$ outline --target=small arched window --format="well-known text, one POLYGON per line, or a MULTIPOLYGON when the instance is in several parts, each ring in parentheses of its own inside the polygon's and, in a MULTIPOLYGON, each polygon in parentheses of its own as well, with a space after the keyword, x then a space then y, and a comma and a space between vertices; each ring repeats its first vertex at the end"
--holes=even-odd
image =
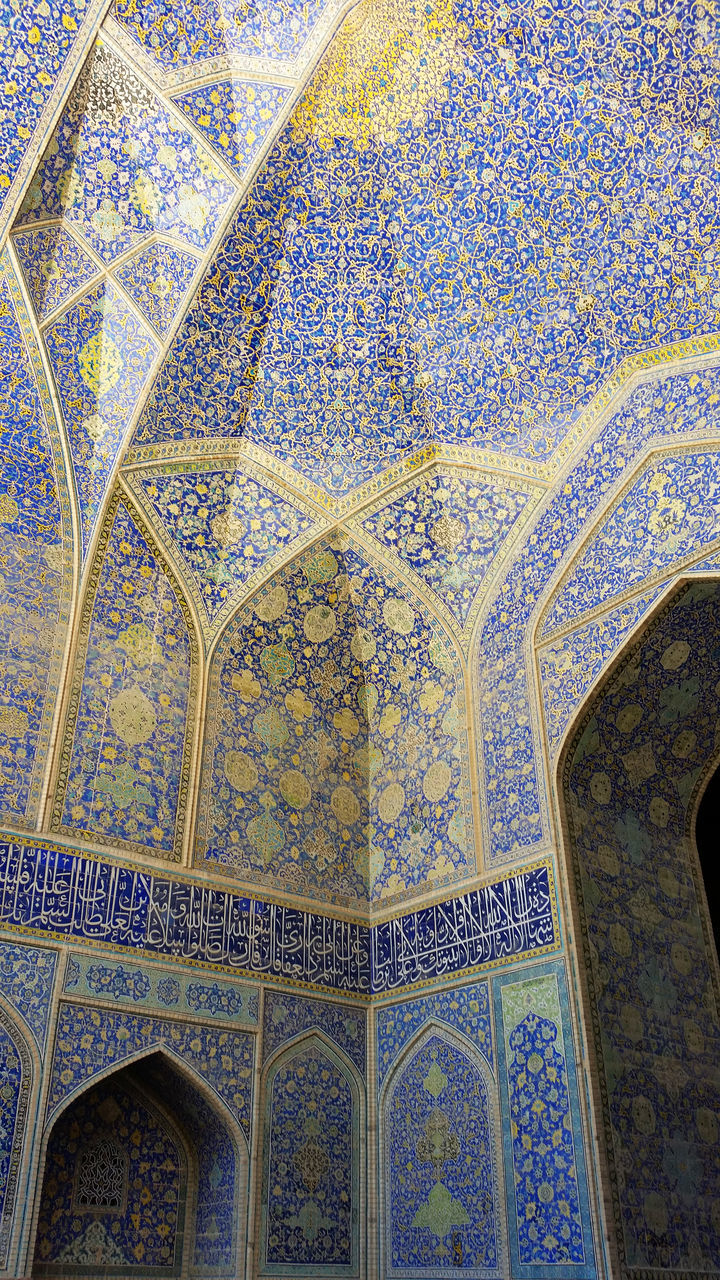
POLYGON ((75 1186, 74 1209, 82 1211, 122 1211, 125 1200, 127 1161, 126 1154, 120 1146, 109 1137, 98 1140, 79 1153, 75 1186))

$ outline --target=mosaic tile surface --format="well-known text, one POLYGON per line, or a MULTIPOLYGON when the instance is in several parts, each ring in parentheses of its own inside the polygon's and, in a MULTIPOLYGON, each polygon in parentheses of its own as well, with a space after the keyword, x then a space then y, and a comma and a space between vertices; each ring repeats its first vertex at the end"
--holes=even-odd
POLYGON ((267 992, 264 1001, 263 1036, 263 1057, 265 1061, 282 1044, 309 1029, 319 1029, 337 1044, 363 1075, 365 1071, 365 1011, 357 1008, 315 999, 306 999, 286 993, 267 992))
POLYGON ((178 1138, 148 1101, 111 1078, 82 1095, 59 1119, 52 1132, 47 1151, 45 1179, 37 1230, 35 1260, 43 1269, 54 1264, 56 1272, 64 1263, 73 1268, 94 1263, 96 1267, 165 1268, 168 1275, 177 1275, 182 1245, 181 1208, 187 1181, 186 1159, 178 1138), (82 1197, 92 1200, 92 1195, 117 1198, 117 1207, 88 1211, 82 1197), (114 1156, 116 1165, 112 1188, 101 1180, 114 1156), (93 1171, 91 1161, 100 1166, 93 1171))
POLYGON ((497 1215, 498 1200, 495 1137, 491 1129, 487 1083, 475 1062, 454 1042, 433 1034, 420 1046, 394 1082, 385 1106, 386 1182, 385 1225, 388 1273, 400 1275, 453 1276, 457 1267, 474 1277, 500 1274, 501 1257, 499 1247, 497 1215))
POLYGON ((548 460, 621 361, 662 344, 695 341, 718 328, 719 282, 711 248, 713 199, 698 202, 696 191, 715 189, 716 148, 699 111, 714 115, 713 76, 694 15, 670 32, 643 10, 624 31, 620 11, 567 9, 555 14, 553 34, 526 0, 516 0, 500 13, 486 0, 418 4, 411 0, 375 0, 340 34, 234 222, 176 341, 139 430, 139 442, 241 432, 337 498, 434 439, 457 445, 478 445, 537 461, 548 460), (622 76, 611 60, 629 40, 639 63, 622 76), (671 68, 678 95, 669 97, 659 67, 671 68))
POLYGON ((67 727, 54 813, 55 829, 77 833, 94 842, 117 844, 175 859, 179 856, 185 800, 187 736, 194 706, 193 641, 175 586, 122 503, 109 513, 95 569, 96 584, 90 618, 88 604, 78 655, 70 720, 67 727))
POLYGON ((172 970, 144 965, 140 968, 111 958, 102 963, 95 957, 74 953, 68 957, 63 990, 73 995, 88 996, 103 996, 119 1003, 154 1008, 160 1011, 185 1012, 189 1009, 202 1017, 256 1024, 258 1020, 258 988, 215 980, 214 976, 200 974, 174 964, 172 970))
POLYGON ((109 281, 105 281, 71 306, 45 333, 45 341, 60 399, 72 459, 76 490, 81 513, 83 549, 86 554, 110 474, 122 445, 132 415, 144 390, 158 346, 127 306, 121 296, 109 281))
POLYGON ((295 58, 324 9, 328 0, 257 0, 252 4, 229 0, 202 0, 198 5, 182 0, 178 5, 162 0, 144 3, 139 0, 117 0, 113 12, 116 19, 149 54, 164 68, 190 65, 226 52, 250 56, 262 55, 285 61, 295 58))
POLYGON ((593 537, 592 544, 578 561, 545 618, 543 634, 549 634, 575 617, 639 583, 651 572, 662 570, 691 550, 699 552, 704 545, 715 540, 720 532, 720 453, 707 451, 654 460, 634 483, 593 537))
POLYGON ((496 990, 496 1015, 501 1019, 502 1035, 499 1051, 501 1074, 506 1088, 504 1134, 513 1274, 542 1277, 551 1274, 565 1275, 570 1266, 579 1277, 595 1275, 582 1148, 577 1117, 578 1107, 574 1063, 567 1059, 573 1048, 567 1028, 567 1007, 564 983, 561 998, 558 972, 537 970, 521 980, 508 976, 496 990))
POLYGON ((3 1085, 0 1131, 0 1265, 6 1266, 8 1256, 19 1170, 32 1078, 31 1056, 5 1012, 0 1008, 0 1061, 2 1065, 3 1085))
MULTIPOLYGON (((684 435, 712 431, 716 422, 720 375, 715 368, 659 378, 635 389, 601 429, 580 459, 560 481, 513 564, 504 574, 477 643, 478 663, 474 678, 482 719, 480 767, 484 774, 489 852, 493 860, 506 861, 546 839, 544 782, 536 758, 523 638, 535 607, 551 583, 561 561, 609 491, 634 464, 648 440, 677 442, 680 455, 684 435)), ((693 544, 677 545, 677 554, 692 555, 693 544)))
POLYGON ((45 765, 55 692, 69 614, 71 581, 71 550, 69 497, 63 472, 58 473, 59 437, 40 360, 13 276, 0 274, 0 396, 4 405, 0 489, 0 523, 2 550, 0 561, 0 648, 4 656, 0 671, 0 811, 11 824, 24 826, 34 821, 45 765))
POLYGON ((22 269, 36 314, 41 321, 66 302, 74 293, 92 280, 99 271, 92 260, 66 228, 56 225, 18 233, 12 239, 22 269))
POLYGON ((417 1033, 424 1024, 431 1020, 442 1022, 458 1030, 470 1041, 477 1046, 492 1067, 493 1061, 492 1032, 490 1018, 488 985, 481 983, 436 993, 376 1011, 377 1035, 377 1064, 378 1086, 382 1086, 389 1069, 404 1047, 417 1033))
POLYGON ((154 244, 143 250, 114 271, 115 277, 132 298, 159 334, 164 338, 172 324, 178 309, 183 302, 199 265, 197 258, 173 245, 163 244, 154 244))
POLYGON ((173 99, 211 145, 235 171, 241 178, 245 175, 291 93, 290 87, 269 83, 233 79, 203 86, 173 99))
POLYGON ((715 1205, 720 1166, 717 1115, 720 1103, 717 1072, 720 1032, 706 925, 688 854, 687 823, 696 785, 717 750, 718 627, 720 623, 720 590, 714 582, 697 582, 677 592, 597 693, 573 741, 562 788, 569 808, 572 870, 582 908, 581 925, 599 1068, 607 1100, 603 1119, 611 1169, 615 1219, 625 1266, 642 1270, 661 1266, 683 1272, 708 1269, 720 1252, 720 1223, 715 1205))
POLYGON ((210 1087, 238 1120, 246 1135, 250 1132, 254 1038, 249 1034, 188 1023, 172 1022, 124 1010, 100 1010, 60 1002, 51 1083, 47 1112, 49 1120, 61 1102, 98 1073, 156 1045, 176 1055, 210 1087))
POLYGON ((92 51, 25 198, 16 225, 27 225, 40 219, 64 218, 78 230, 104 262, 109 263, 153 232, 170 232, 199 251, 207 248, 234 188, 222 175, 210 155, 178 122, 108 46, 98 42, 92 51))
POLYGON ((389 577, 382 577, 350 545, 334 548, 321 544, 267 584, 227 635, 214 661, 207 723, 209 727, 200 800, 196 858, 259 883, 355 904, 399 894, 412 885, 448 883, 469 871, 470 816, 462 684, 457 658, 443 634, 434 626, 419 602, 389 577))
POLYGON ((321 1266, 326 1275, 347 1274, 357 1256, 358 1220, 358 1158, 357 1107, 349 1081, 339 1065, 316 1043, 303 1046, 278 1064, 271 1074, 266 1105, 265 1170, 262 1201, 264 1221, 261 1272, 272 1273, 273 1265, 321 1266))
POLYGON ((665 588, 664 583, 609 611, 544 647, 539 654, 540 673, 548 739, 551 749, 557 750, 567 726, 591 685, 602 669, 620 647, 627 635, 649 609, 665 588))
POLYGON ((18 1012, 31 1030, 41 1054, 44 1050, 57 961, 57 952, 0 941, 0 990, 5 998, 18 1012))
POLYGON ((147 475, 141 472, 134 481, 134 489, 154 515, 175 547, 194 587, 194 594, 201 613, 211 623, 224 611, 226 615, 264 565, 275 556, 287 552, 294 541, 313 528, 313 520, 280 494, 269 479, 264 483, 239 469, 224 469, 209 462, 201 465, 170 464, 147 475))
POLYGON ((35 132, 42 119, 54 89, 78 41, 83 39, 97 9, 91 5, 85 13, 73 0, 46 0, 45 5, 23 6, 12 10, 12 20, 4 24, 0 40, 0 74, 3 83, 0 133, 0 208, 5 202, 8 191, 33 143, 35 132))
POLYGON ((440 598, 462 626, 466 624, 473 603, 481 590, 483 579, 492 568, 504 541, 521 515, 531 495, 483 475, 448 470, 431 472, 402 496, 392 500, 362 522, 364 527, 412 568, 440 598))

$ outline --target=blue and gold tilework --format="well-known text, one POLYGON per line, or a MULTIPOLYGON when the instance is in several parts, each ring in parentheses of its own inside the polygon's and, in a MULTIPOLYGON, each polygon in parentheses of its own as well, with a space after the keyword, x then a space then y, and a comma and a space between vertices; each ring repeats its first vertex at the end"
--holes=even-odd
POLYGON ((187 1185, 187 1160, 178 1134, 145 1096, 113 1079, 102 1081, 78 1098, 56 1123, 48 1144, 34 1258, 40 1274, 61 1274, 69 1267, 71 1274, 83 1274, 82 1268, 121 1268, 125 1274, 157 1274, 178 1275, 182 1246, 183 1206, 187 1185))
POLYGON ((77 498, 80 507, 83 551, 87 553, 98 513, 106 493, 107 481, 121 448, 131 418, 145 387, 158 346, 113 285, 106 280, 75 303, 45 331, 45 341, 62 408, 72 460, 77 498))
POLYGON ((497 1162, 487 1080, 468 1050, 453 1039, 437 1032, 425 1038, 393 1080, 384 1104, 385 1180, 384 1228, 387 1275, 436 1277, 453 1276, 457 1267, 470 1277, 500 1276, 502 1259, 499 1236, 497 1162))
POLYGON ((179 858, 185 804, 187 735, 192 732, 195 643, 176 587, 122 503, 109 512, 93 575, 97 585, 86 609, 54 813, 54 829, 172 859, 179 858))
POLYGON ((504 1110, 504 1142, 513 1276, 538 1277, 575 1275, 581 1278, 595 1276, 591 1226, 589 1222, 583 1151, 579 1128, 577 1090, 572 1044, 568 1036, 566 987, 561 970, 549 966, 526 976, 510 975, 496 984, 495 1001, 499 1030, 499 1060, 504 1110))
POLYGON ((264 1227, 260 1273, 275 1274, 274 1266, 322 1267, 323 1275, 352 1275, 356 1264, 359 1232, 358 1175, 358 1102, 346 1072, 319 1042, 311 1041, 299 1047, 272 1068, 267 1087, 263 1205, 264 1227))
POLYGON ((164 338, 186 296, 199 267, 198 258, 172 244, 158 243, 143 249, 116 269, 113 274, 150 322, 155 330, 164 338))
POLYGON ((4 406, 0 487, 0 646, 3 658, 0 668, 0 810, 13 826, 32 824, 36 815, 52 716, 52 706, 69 613, 71 581, 71 549, 69 496, 60 459, 59 439, 40 358, 13 275, 0 273, 0 397, 4 406))
POLYGON ((336 497, 433 439, 460 446, 478 446, 545 463, 621 361, 652 346, 694 340, 720 325, 720 288, 711 244, 714 201, 697 199, 697 190, 715 189, 715 146, 696 108, 713 115, 711 74, 689 69, 693 57, 705 65, 710 54, 689 53, 703 17, 659 35, 651 14, 638 14, 630 36, 610 7, 602 20, 581 10, 564 10, 552 37, 531 6, 519 0, 500 12, 483 0, 376 2, 337 39, 232 227, 172 351, 137 438, 146 441, 243 432, 336 497), (607 75, 606 53, 614 41, 642 51, 628 76, 607 75), (672 66, 679 94, 669 100, 658 66, 672 66))
POLYGON ((207 85, 173 98, 177 104, 211 145, 240 177, 244 177, 292 91, 289 86, 248 80, 230 79, 207 85))
MULTIPOLYGON (((548 838, 545 789, 536 753, 525 650, 526 629, 538 604, 562 570, 557 569, 583 531, 590 531, 596 509, 601 509, 608 493, 633 469, 648 441, 682 444, 684 435, 714 431, 720 394, 720 372, 710 366, 700 371, 659 376, 635 389, 590 440, 580 459, 559 479, 540 516, 501 581, 477 639, 475 685, 482 721, 480 764, 484 779, 487 814, 487 840, 491 860, 507 861, 548 838)), ((684 512, 682 494, 679 507, 669 508, 680 515, 680 528, 696 528, 701 536, 713 519, 712 509, 684 512)), ((654 571, 656 554, 661 567, 666 561, 662 528, 655 537, 647 529, 645 571, 649 575, 654 571)), ((705 492, 712 478, 712 455, 708 453, 708 479, 701 481, 705 492)), ((693 546, 678 544, 676 554, 690 554, 693 546)), ((672 539, 672 521, 667 534, 672 539)))
POLYGON ((12 240, 38 319, 44 320, 67 301, 73 294, 91 281, 98 273, 98 268, 73 235, 63 226, 53 225, 17 233, 12 240))
POLYGON ((480 983, 458 988, 453 988, 378 1010, 376 1015, 377 1029, 377 1071, 379 1088, 383 1083, 389 1070, 405 1045, 416 1035, 423 1025, 431 1021, 444 1023, 456 1029, 479 1049, 492 1068, 493 1062, 492 1032, 490 1018, 488 983, 480 983))
POLYGON ((131 481, 135 492, 162 528, 164 535, 174 546, 204 620, 211 624, 227 617, 260 570, 271 559, 289 551, 295 541, 313 529, 315 520, 296 506, 268 476, 257 477, 238 468, 229 469, 208 461, 194 464, 170 463, 160 468, 138 473, 131 481))
POLYGON ((0 1061, 3 1081, 1 1098, 0 1149, 0 1265, 6 1266, 12 1231, 20 1161, 26 1125, 30 1091, 33 1077, 30 1054, 20 1034, 4 1010, 0 1007, 0 1061))
POLYGON ((50 1120, 62 1102, 99 1074, 140 1054, 146 1054, 154 1045, 183 1060, 191 1071, 202 1079, 230 1111, 249 1137, 251 1124, 254 1041, 252 1034, 221 1028, 167 1020, 124 1010, 97 1009, 61 1002, 59 1009, 47 1115, 50 1120))
POLYGON ((403 494, 384 501, 374 513, 363 519, 363 526, 413 570, 435 593, 461 626, 465 626, 481 591, 483 580, 494 566, 504 542, 522 515, 530 499, 530 493, 518 485, 485 474, 434 468, 403 494))
POLYGON ((263 1056, 266 1061, 279 1047, 310 1029, 317 1029, 335 1042, 350 1060, 354 1062, 361 1074, 365 1073, 366 1028, 365 1024, 366 1014, 364 1009, 332 1002, 305 998, 287 992, 277 993, 270 991, 265 994, 263 1017, 263 1056))
POLYGON ((91 53, 24 200, 16 227, 52 218, 65 218, 86 240, 105 263, 110 263, 154 232, 173 234, 191 247, 203 251, 208 245, 235 187, 222 174, 211 156, 111 49, 100 41, 91 53))
POLYGON ((576 562, 546 614, 541 635, 546 636, 601 604, 642 582, 644 578, 665 570, 675 562, 697 552, 720 537, 720 454, 714 450, 701 452, 689 451, 653 460, 634 481, 593 535, 591 544, 576 562))
POLYGON ((197 5, 184 0, 174 4, 169 0, 116 0, 113 12, 115 18, 140 46, 164 69, 187 66, 227 53, 248 56, 262 56, 288 62, 296 58, 327 4, 327 0, 257 0, 252 4, 236 0, 203 0, 197 5))
POLYGON ((188 1010, 209 1019, 257 1024, 259 995, 257 988, 212 978, 175 964, 172 969, 127 963, 116 959, 73 953, 68 957, 62 990, 74 996, 102 998, 122 1005, 156 1009, 161 1012, 183 1013, 187 1015, 188 1010))
POLYGON ((57 960, 57 952, 6 942, 0 942, 0 991, 6 1000, 16 1009, 32 1032, 40 1052, 44 1052, 57 960))
POLYGON ((627 1269, 673 1268, 679 1273, 712 1269, 720 1252, 720 1217, 717 1194, 720 1172, 718 1059, 720 1036, 706 907, 688 840, 697 788, 717 754, 718 635, 720 626, 720 589, 717 581, 695 581, 675 591, 591 700, 569 746, 562 786, 570 827, 569 848, 580 913, 596 1060, 602 1088, 602 1113, 617 1233, 627 1269))
POLYGON ((77 42, 85 37, 97 11, 96 6, 87 6, 76 0, 46 0, 38 5, 23 5, 8 11, 8 20, 0 36, 0 79, 2 83, 0 117, 0 210, 5 203, 8 192, 32 146, 36 131, 43 120, 48 105, 77 42))
POLYGON ((405 896, 409 888, 448 883, 468 874, 474 863, 462 677, 455 649, 416 597, 365 560, 349 541, 321 543, 268 583, 228 632, 214 660, 206 721, 207 731, 196 845, 196 860, 246 880, 355 906, 405 896))

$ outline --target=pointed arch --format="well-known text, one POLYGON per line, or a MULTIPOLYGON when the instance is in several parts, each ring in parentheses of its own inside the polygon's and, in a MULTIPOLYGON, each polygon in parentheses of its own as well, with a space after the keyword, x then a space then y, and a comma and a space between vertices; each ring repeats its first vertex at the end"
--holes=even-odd
POLYGON ((40 1057, 28 1028, 22 1024, 21 1018, 4 997, 0 994, 0 1056, 4 1089, 3 1108, 3 1142, 0 1146, 0 1268, 9 1268, 22 1233, 22 1223, 16 1215, 21 1199, 19 1192, 28 1173, 28 1159, 24 1154, 29 1136, 28 1127, 39 1089, 42 1070, 40 1057))
POLYGON ((299 1033, 275 1051, 263 1066, 260 1091, 263 1134, 260 1201, 261 1211, 258 1274, 276 1275, 292 1265, 320 1266, 327 1276, 359 1277, 363 1273, 364 1240, 366 1152, 363 1140, 366 1121, 365 1084, 356 1066, 335 1042, 316 1028, 299 1033))
POLYGON ((161 556, 150 530, 129 498, 118 487, 107 512, 93 566, 88 579, 67 698, 64 738, 59 753, 51 827, 66 834, 176 861, 182 856, 203 652, 196 619, 185 598, 180 582, 161 556))
POLYGON ((42 1137, 31 1240, 35 1242, 48 1147, 59 1121, 85 1094, 119 1076, 128 1087, 147 1099, 181 1138, 193 1176, 189 1178, 184 1227, 190 1237, 184 1255, 186 1260, 184 1273, 202 1280, 211 1268, 214 1274, 234 1279, 244 1274, 244 1244, 248 1229, 249 1199, 249 1152, 247 1136, 225 1100, 208 1085, 201 1075, 166 1043, 155 1040, 129 1056, 97 1072, 68 1094, 49 1116, 42 1137), (170 1071, 172 1088, 169 1093, 161 1066, 170 1071))
POLYGON ((484 1054, 461 1032, 431 1015, 403 1048, 387 1074, 379 1095, 380 1168, 385 1170, 380 1186, 381 1260, 387 1276, 424 1273, 433 1278, 456 1275, 456 1267, 462 1266, 472 1278, 505 1275, 506 1249, 500 1189, 503 1185, 502 1151, 498 1091, 494 1075, 484 1054), (410 1200, 408 1186, 425 1184, 426 1195, 422 1203, 410 1200), (463 1162, 470 1171, 461 1186, 463 1162), (435 1238, 424 1242, 417 1228, 435 1238), (445 1261, 437 1252, 444 1249, 445 1261))

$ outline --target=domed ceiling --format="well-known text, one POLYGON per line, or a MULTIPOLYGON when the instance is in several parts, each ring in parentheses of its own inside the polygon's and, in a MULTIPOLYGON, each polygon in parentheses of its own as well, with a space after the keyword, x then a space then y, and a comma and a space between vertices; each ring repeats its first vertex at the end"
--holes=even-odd
MULTIPOLYGON (((505 567, 519 566, 493 627, 511 634, 542 571, 530 531, 552 495, 561 513, 567 466, 632 370, 715 349, 720 319, 715 51, 710 3, 428 0, 117 1, 105 18, 86 0, 41 0, 22 33, 7 32, 0 136, 7 168, 0 176, 7 241, 0 267, 4 418, 0 640, 0 802, 7 827, 43 830, 75 844, 166 860, 243 885, 367 914, 474 880, 490 865, 495 828, 484 809, 511 721, 530 723, 487 613, 505 567), (497 735, 481 744, 482 664, 501 671, 497 735), (489 761, 482 790, 477 759, 483 748, 489 761)), ((513 861, 524 843, 519 782, 505 804, 519 806, 501 859, 513 861)), ((519 752, 512 768, 525 779, 534 767, 519 752)))

